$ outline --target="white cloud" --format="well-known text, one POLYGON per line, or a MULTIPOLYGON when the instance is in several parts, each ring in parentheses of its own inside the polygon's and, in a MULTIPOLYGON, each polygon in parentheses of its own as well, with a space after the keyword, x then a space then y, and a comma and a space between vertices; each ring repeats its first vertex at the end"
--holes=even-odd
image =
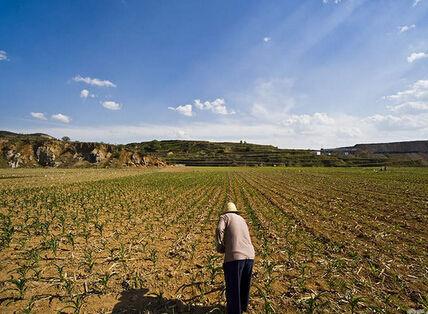
POLYGON ((370 123, 374 125, 379 129, 391 131, 404 130, 409 130, 428 129, 428 114, 412 115, 399 115, 401 116, 393 115, 389 115, 375 114, 364 119, 363 122, 370 123))
POLYGON ((71 120, 71 118, 63 114, 59 113, 57 114, 55 114, 51 116, 51 119, 56 121, 68 124, 71 120))
POLYGON ((409 88, 403 91, 400 91, 395 94, 383 97, 386 99, 396 101, 409 101, 424 100, 428 101, 428 80, 419 80, 409 86, 409 88))
POLYGON ((83 89, 82 91, 81 89, 80 96, 82 98, 87 98, 89 95, 89 91, 85 89, 83 89))
POLYGON ((192 105, 188 104, 184 105, 180 105, 174 108, 175 107, 168 107, 169 110, 177 111, 179 113, 185 116, 186 116, 190 117, 193 116, 192 105))
POLYGON ((360 118, 346 115, 340 115, 332 116, 323 112, 317 112, 313 114, 292 114, 287 116, 279 124, 288 129, 293 134, 299 137, 305 135, 311 138, 322 136, 330 137, 335 136, 341 139, 348 138, 353 138, 362 134, 358 120, 360 118))
POLYGON ((411 102, 405 102, 398 105, 392 106, 387 106, 388 109, 394 112, 412 112, 416 113, 422 111, 428 111, 428 102, 409 101, 411 102))
POLYGON ((412 63, 417 60, 421 59, 428 58, 428 54, 424 52, 413 52, 407 57, 407 61, 410 63, 412 63))
POLYGON ((323 0, 321 1, 325 4, 330 3, 338 4, 343 0, 323 0))
POLYGON ((95 98, 97 96, 91 93, 90 92, 90 91, 86 89, 82 89, 84 90, 81 90, 80 95, 80 97, 85 99, 89 97, 91 98, 95 98))
POLYGON ((176 132, 176 138, 181 139, 183 139, 188 138, 188 134, 186 133, 187 132, 181 129, 178 129, 176 132))
POLYGON ((290 115, 288 123, 274 123, 262 121, 250 121, 239 116, 235 116, 227 121, 204 123, 191 120, 183 123, 124 125, 101 125, 43 128, 28 130, 15 130, 26 133, 43 132, 59 137, 64 134, 81 141, 101 141, 113 143, 126 143, 157 139, 171 139, 184 138, 198 140, 223 141, 234 141, 245 140, 251 143, 271 144, 284 148, 313 148, 347 146, 358 143, 400 141, 428 137, 428 114, 410 115, 399 116, 395 115, 374 115, 367 117, 362 117, 346 115, 332 115, 325 113, 317 114, 308 114, 312 123, 306 123, 307 118, 290 115))
POLYGON ((104 101, 103 103, 102 101, 102 106, 107 109, 112 110, 120 110, 122 108, 122 104, 118 103, 114 101, 104 101))
POLYGON ((31 114, 30 112, 31 116, 39 120, 47 120, 46 115, 45 117, 44 113, 38 112, 31 112, 31 114))
POLYGON ((418 80, 412 84, 406 89, 395 94, 383 97, 383 98, 393 103, 386 108, 395 113, 411 113, 415 114, 426 111, 428 110, 428 80, 418 80))
POLYGON ((72 79, 77 82, 83 82, 87 84, 99 87, 116 87, 116 85, 110 81, 108 80, 102 80, 97 78, 83 77, 79 75, 76 76, 72 79))
POLYGON ((210 111, 215 114, 224 115, 230 115, 235 114, 235 111, 228 109, 225 100, 221 98, 218 98, 212 101, 202 101, 199 99, 194 100, 193 104, 188 104, 182 105, 175 107, 168 107, 169 110, 173 110, 179 112, 179 113, 189 117, 194 115, 193 106, 197 109, 203 111, 210 111))
POLYGON ((410 24, 412 25, 404 25, 399 27, 399 33, 403 33, 415 28, 417 26, 414 24, 410 24))
POLYGON ((334 124, 335 120, 325 113, 321 113, 317 112, 312 115, 307 114, 295 115, 291 115, 286 119, 285 119, 283 123, 288 126, 299 125, 305 126, 314 125, 330 125, 334 124))
POLYGON ((414 0, 413 5, 411 6, 415 7, 423 0, 414 0))
POLYGON ((263 40, 265 43, 270 42, 271 41, 271 37, 264 37, 263 40))
POLYGON ((9 60, 7 55, 6 51, 0 50, 0 61, 5 61, 9 60))
POLYGON ((286 78, 272 78, 274 79, 260 80, 247 92, 243 102, 251 104, 250 114, 255 118, 273 122, 278 122, 285 119, 289 116, 289 111, 294 107, 296 102, 293 93, 294 80, 286 78))
POLYGON ((202 101, 198 99, 194 100, 194 105, 197 109, 202 110, 208 110, 216 114, 227 115, 236 113, 232 110, 228 110, 226 104, 225 100, 221 98, 218 98, 213 101, 206 101, 202 102, 202 101))

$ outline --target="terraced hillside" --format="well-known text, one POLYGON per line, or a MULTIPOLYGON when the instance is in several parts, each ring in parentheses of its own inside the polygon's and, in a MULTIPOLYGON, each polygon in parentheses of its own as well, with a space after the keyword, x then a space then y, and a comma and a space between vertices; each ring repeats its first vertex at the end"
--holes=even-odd
MULTIPOLYGON (((157 155, 171 164, 182 164, 190 166, 275 166, 361 166, 381 166, 390 165, 413 166, 428 166, 428 153, 424 151, 419 151, 420 143, 413 148, 411 144, 405 147, 410 151, 402 150, 399 154, 393 153, 387 153, 362 149, 357 145, 357 149, 349 149, 345 151, 341 149, 320 150, 282 149, 269 145, 260 145, 241 142, 242 143, 175 140, 167 140, 128 144, 129 149, 137 149, 157 155)), ((428 141, 423 141, 422 147, 428 146, 428 141)), ((390 144, 382 144, 388 147, 390 144)))

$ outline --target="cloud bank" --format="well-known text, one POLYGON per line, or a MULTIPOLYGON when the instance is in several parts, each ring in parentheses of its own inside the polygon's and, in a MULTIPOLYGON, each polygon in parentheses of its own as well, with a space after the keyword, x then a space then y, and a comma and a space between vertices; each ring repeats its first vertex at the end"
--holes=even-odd
POLYGON ((405 113, 397 114, 393 112, 385 114, 378 114, 367 116, 358 116, 339 114, 334 115, 323 112, 318 112, 310 114, 291 114, 285 117, 279 122, 275 123, 253 119, 238 119, 235 115, 228 121, 206 123, 193 120, 180 123, 156 124, 113 125, 56 127, 27 130, 16 130, 22 132, 44 132, 59 137, 65 134, 81 141, 101 141, 115 143, 123 143, 136 142, 155 139, 186 139, 220 141, 234 141, 245 140, 252 143, 271 144, 284 148, 310 148, 315 149, 348 145, 366 142, 377 142, 415 140, 415 131, 421 139, 428 137, 428 112, 424 111, 417 114, 405 113))

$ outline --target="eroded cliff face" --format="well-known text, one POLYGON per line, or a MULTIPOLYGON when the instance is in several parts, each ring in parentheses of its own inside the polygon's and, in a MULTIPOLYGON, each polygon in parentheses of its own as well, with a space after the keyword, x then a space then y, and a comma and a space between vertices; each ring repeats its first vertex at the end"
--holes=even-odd
POLYGON ((118 145, 114 145, 98 143, 72 142, 67 142, 54 139, 23 139, 16 137, 5 137, 0 139, 0 152, 1 166, 14 168, 23 167, 85 167, 89 166, 104 167, 161 167, 166 166, 166 163, 157 157, 144 155, 141 152, 133 151, 118 145))

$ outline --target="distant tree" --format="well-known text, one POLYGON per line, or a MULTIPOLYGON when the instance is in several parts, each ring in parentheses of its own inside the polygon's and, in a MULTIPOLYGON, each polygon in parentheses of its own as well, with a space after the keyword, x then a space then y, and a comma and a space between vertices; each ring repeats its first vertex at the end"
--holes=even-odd
POLYGON ((70 137, 66 136, 64 136, 60 139, 63 139, 61 140, 67 142, 70 141, 70 137))
POLYGON ((191 142, 186 142, 188 141, 184 142, 181 144, 181 148, 184 152, 188 153, 191 152, 192 148, 192 146, 193 146, 191 142))
POLYGON ((154 140, 150 142, 149 143, 147 149, 148 152, 156 152, 160 150, 161 149, 161 145, 158 140, 154 140))

